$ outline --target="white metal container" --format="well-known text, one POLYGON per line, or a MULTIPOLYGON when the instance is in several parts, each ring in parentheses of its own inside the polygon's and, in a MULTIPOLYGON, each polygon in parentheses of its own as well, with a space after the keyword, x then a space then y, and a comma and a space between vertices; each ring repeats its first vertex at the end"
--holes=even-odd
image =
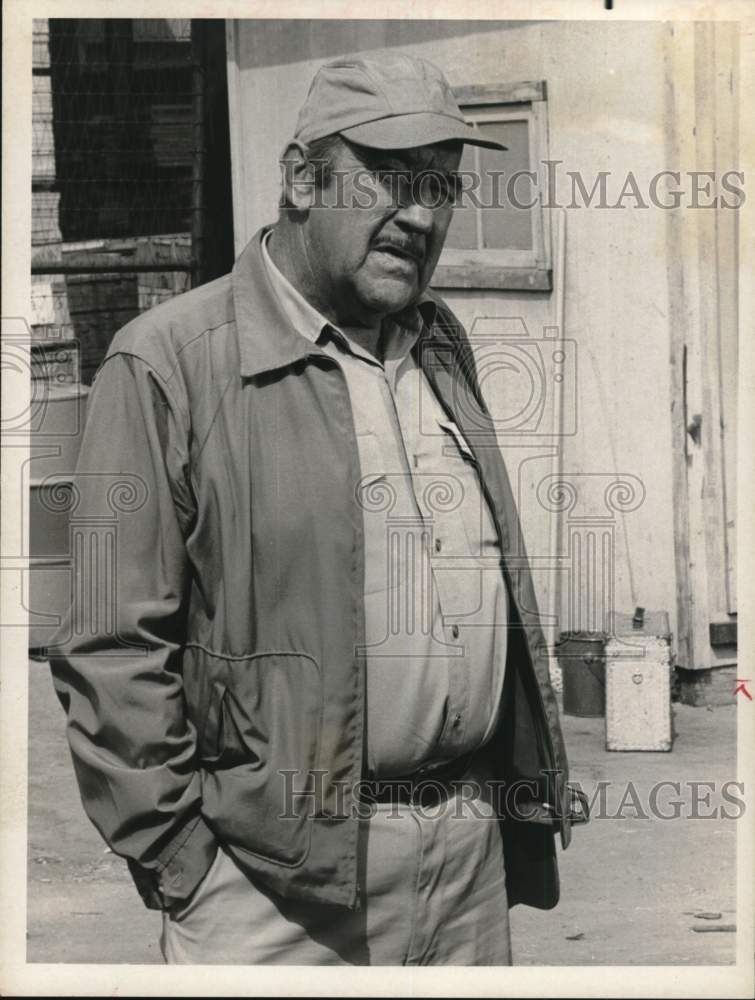
POLYGON ((606 692, 606 749, 612 751, 670 751, 672 746, 671 685, 671 638, 667 614, 663 612, 646 613, 641 627, 637 628, 631 615, 615 614, 613 633, 607 640, 605 652, 606 692))

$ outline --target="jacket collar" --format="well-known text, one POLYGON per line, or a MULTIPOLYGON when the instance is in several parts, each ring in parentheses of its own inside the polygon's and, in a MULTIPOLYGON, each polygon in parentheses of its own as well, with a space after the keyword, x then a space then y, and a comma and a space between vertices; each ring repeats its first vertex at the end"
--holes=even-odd
MULTIPOLYGON (((239 349, 241 377, 250 377, 281 368, 320 351, 309 338, 296 330, 270 284, 262 253, 262 239, 270 227, 263 227, 252 238, 235 263, 231 276, 233 300, 239 349)), ((431 294, 424 294, 417 304, 413 322, 419 322, 425 333, 434 325, 437 306, 431 294)), ((412 322, 410 316, 402 316, 400 321, 412 322)))

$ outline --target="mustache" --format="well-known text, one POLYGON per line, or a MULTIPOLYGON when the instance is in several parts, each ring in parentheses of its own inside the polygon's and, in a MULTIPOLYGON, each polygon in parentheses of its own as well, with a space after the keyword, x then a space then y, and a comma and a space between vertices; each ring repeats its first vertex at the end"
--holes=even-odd
POLYGON ((402 256, 409 257, 419 264, 423 264, 425 257, 425 250, 424 241, 420 241, 381 236, 373 245, 371 249, 393 251, 402 256))

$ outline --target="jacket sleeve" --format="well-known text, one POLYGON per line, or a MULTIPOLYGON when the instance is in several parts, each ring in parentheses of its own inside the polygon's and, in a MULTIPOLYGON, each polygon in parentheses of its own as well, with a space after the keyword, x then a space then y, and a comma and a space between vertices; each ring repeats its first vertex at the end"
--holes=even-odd
POLYGON ((139 357, 119 352, 107 357, 95 380, 75 478, 76 505, 71 514, 74 600, 49 653, 56 692, 67 714, 67 734, 85 811, 115 853, 127 859, 132 874, 147 907, 164 909, 189 896, 208 869, 217 848, 215 837, 202 818, 200 778, 195 765, 196 731, 185 715, 180 663, 183 642, 188 569, 184 540, 194 513, 188 473, 189 421, 165 382, 139 357))

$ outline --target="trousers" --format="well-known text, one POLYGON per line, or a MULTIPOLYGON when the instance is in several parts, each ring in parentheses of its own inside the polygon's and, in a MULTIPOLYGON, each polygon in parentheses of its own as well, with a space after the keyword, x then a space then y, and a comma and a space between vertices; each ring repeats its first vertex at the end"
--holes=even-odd
POLYGON ((164 914, 161 947, 168 964, 405 965, 511 965, 511 952, 501 832, 484 781, 466 780, 447 800, 427 806, 393 802, 374 804, 370 817, 360 820, 362 866, 359 874, 360 908, 354 911, 342 906, 283 898, 248 878, 221 845, 209 871, 187 903, 179 911, 164 914))

